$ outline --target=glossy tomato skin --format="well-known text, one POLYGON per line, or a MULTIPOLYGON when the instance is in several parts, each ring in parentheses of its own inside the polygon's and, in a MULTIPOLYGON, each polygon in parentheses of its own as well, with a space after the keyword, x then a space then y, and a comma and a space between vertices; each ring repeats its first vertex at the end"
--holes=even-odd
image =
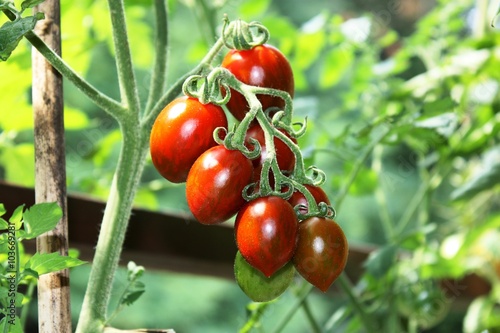
POLYGON ((292 260, 297 271, 309 282, 325 293, 333 282, 342 272, 346 264, 348 255, 348 244, 344 233, 340 227, 335 221, 325 218, 313 217, 302 221, 299 225, 298 238, 297 247, 292 260))
POLYGON ((164 178, 174 183, 185 182, 189 171, 196 159, 204 152, 217 144, 213 138, 213 133, 216 127, 227 127, 227 119, 223 110, 218 106, 210 104, 203 105, 197 99, 184 96, 176 99, 167 105, 159 114, 152 128, 150 139, 150 152, 154 166, 164 178))
MULTIPOLYGON (((248 50, 230 50, 223 60, 221 66, 228 69, 239 80, 246 84, 263 87, 272 88, 288 92, 293 98, 294 92, 294 82, 292 69, 286 57, 276 48, 268 44, 264 44, 248 50)), ((246 99, 238 92, 231 90, 231 99, 226 105, 228 109, 236 119, 242 120, 249 109, 246 99)), ((285 105, 284 101, 280 98, 267 95, 258 95, 264 111, 270 107, 276 107, 283 109, 285 105)))
MULTIPOLYGON (((330 201, 325 192, 320 188, 322 187, 306 184, 305 186, 313 196, 317 204, 324 201, 327 205, 331 205, 330 201)), ((289 203, 294 207, 300 204, 308 207, 307 201, 303 194, 296 190, 288 200, 289 203)), ((300 212, 303 214, 307 213, 307 209, 302 209, 301 207, 300 212)))
POLYGON ((270 277, 291 259, 296 246, 298 226, 298 221, 291 205, 284 199, 274 196, 268 196, 255 199, 246 204, 238 213, 235 224, 235 236, 237 245, 241 254, 250 265, 262 272, 265 276, 270 277))
POLYGON ((186 185, 186 196, 188 205, 195 218, 202 224, 217 224, 225 221, 238 212, 238 211, 246 202, 242 196, 242 192, 245 186, 251 182, 253 175, 253 166, 250 160, 245 157, 239 150, 228 150, 224 146, 220 145, 211 148, 204 153, 196 160, 188 174, 186 185))
MULTIPOLYGON (((256 169, 260 169, 262 165, 267 157, 267 152, 265 142, 265 136, 263 130, 259 124, 253 124, 248 128, 245 138, 245 144, 249 149, 253 150, 254 148, 250 143, 250 139, 252 138, 258 141, 261 147, 261 155, 252 161, 256 169)), ((276 157, 280 170, 287 171, 292 171, 294 167, 295 163, 295 156, 292 151, 283 141, 276 137, 273 139, 275 147, 276 157)), ((280 131, 289 137, 295 143, 297 142, 296 139, 290 137, 284 130, 280 129, 280 131)))

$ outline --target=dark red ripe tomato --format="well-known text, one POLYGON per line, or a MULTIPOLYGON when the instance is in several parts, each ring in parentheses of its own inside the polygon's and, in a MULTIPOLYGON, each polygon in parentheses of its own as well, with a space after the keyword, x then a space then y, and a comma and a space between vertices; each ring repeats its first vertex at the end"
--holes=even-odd
POLYGON ((227 119, 223 110, 218 106, 210 104, 203 105, 197 99, 184 96, 176 99, 167 105, 159 114, 152 128, 150 139, 150 151, 153 164, 162 176, 173 183, 185 182, 189 171, 196 159, 204 152, 217 144, 213 138, 213 133, 216 127, 227 127, 227 119))
POLYGON ((348 244, 344 233, 340 227, 335 221, 326 218, 312 217, 300 223, 299 226, 297 247, 292 260, 298 272, 309 282, 324 292, 326 292, 333 282, 342 272, 347 262, 348 250, 348 244))
POLYGON ((245 186, 251 182, 253 175, 253 167, 251 161, 244 156, 239 150, 228 150, 222 145, 213 147, 205 152, 196 160, 188 174, 186 185, 186 192, 187 202, 190 209, 195 218, 202 224, 217 224, 225 221, 238 212, 238 211, 246 202, 242 196, 242 192, 245 186))
MULTIPOLYGON (((230 50, 223 60, 221 66, 228 69, 239 80, 246 84, 263 87, 272 88, 288 92, 293 98, 294 90, 294 82, 292 69, 288 61, 280 51, 271 45, 266 44, 247 50, 230 50)), ((231 90, 231 98, 226 106, 236 119, 242 120, 249 109, 246 99, 238 92, 231 90)), ((270 107, 276 107, 283 109, 285 105, 284 101, 280 98, 267 95, 258 95, 264 111, 270 107)))
MULTIPOLYGON (((331 205, 331 204, 326 194, 320 187, 312 185, 305 185, 305 186, 313 196, 317 204, 324 201, 327 205, 331 205)), ((299 204, 304 205, 308 207, 307 201, 303 194, 296 190, 288 200, 289 203, 294 207, 299 204)), ((300 212, 303 214, 307 213, 307 209, 300 209, 300 212)))
POLYGON ((240 252, 247 262, 260 271, 266 276, 270 277, 291 259, 296 246, 298 221, 292 207, 286 200, 273 196, 268 196, 255 199, 246 204, 238 213, 235 224, 235 235, 238 248, 240 252))
MULTIPOLYGON (((267 156, 264 131, 259 124, 255 124, 250 126, 246 134, 245 141, 247 147, 251 150, 255 148, 250 144, 250 138, 257 140, 261 146, 261 155, 257 158, 252 161, 255 168, 260 170, 260 168, 264 162, 267 156)), ((275 137, 273 141, 275 146, 276 156, 279 168, 284 171, 292 171, 294 167, 295 163, 295 157, 291 149, 280 139, 275 137)), ((289 137, 290 137, 284 130, 280 129, 280 131, 284 133, 289 137)), ((291 140, 295 143, 298 142, 294 139, 291 140)))

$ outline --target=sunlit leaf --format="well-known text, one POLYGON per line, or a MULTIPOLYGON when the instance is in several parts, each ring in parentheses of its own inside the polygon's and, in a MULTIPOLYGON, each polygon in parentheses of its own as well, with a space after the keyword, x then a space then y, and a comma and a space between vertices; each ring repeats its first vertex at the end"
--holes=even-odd
POLYGON ((15 21, 9 21, 3 24, 0 28, 0 60, 6 61, 17 46, 25 34, 33 29, 38 21, 39 17, 31 16, 21 18, 15 21))
POLYGON ((24 11, 25 9, 32 8, 44 2, 46 0, 26 0, 22 2, 21 5, 22 10, 24 11))
POLYGON ((10 316, 6 317, 3 317, 0 321, 0 332, 18 333, 22 333, 24 332, 21 321, 20 321, 19 317, 15 316, 15 318, 10 318, 10 316), (5 330, 5 326, 9 326, 7 330, 5 330))
POLYGON ((22 204, 15 209, 11 216, 9 220, 10 223, 15 225, 16 230, 17 230, 21 227, 22 223, 23 213, 24 208, 24 204, 22 204))
POLYGON ((0 231, 3 230, 7 230, 9 227, 9 223, 2 218, 0 218, 0 231))
POLYGON ((26 264, 26 268, 32 269, 34 271, 39 275, 58 271, 64 269, 78 266, 87 263, 83 261, 75 258, 63 256, 56 252, 53 253, 44 253, 46 254, 35 253, 29 260, 26 264))
POLYGON ((23 213, 24 227, 26 233, 23 238, 30 239, 35 238, 40 235, 55 228, 62 216, 62 211, 60 207, 55 203, 41 203, 34 205, 28 209, 23 213))

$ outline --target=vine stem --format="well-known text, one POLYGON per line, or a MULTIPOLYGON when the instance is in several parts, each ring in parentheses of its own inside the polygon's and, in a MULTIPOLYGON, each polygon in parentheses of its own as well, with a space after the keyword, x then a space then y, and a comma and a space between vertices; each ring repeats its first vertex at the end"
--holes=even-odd
POLYGON ((56 70, 63 76, 71 82, 82 92, 97 105, 116 119, 122 118, 127 109, 116 101, 98 90, 92 85, 77 73, 58 55, 43 41, 33 32, 29 31, 25 36, 28 41, 35 47, 56 70))
POLYGON ((140 104, 136 78, 133 68, 132 60, 128 38, 128 34, 126 24, 126 20, 123 0, 108 0, 108 5, 110 10, 110 14, 116 58, 116 63, 118 71, 118 77, 122 98, 122 103, 128 107, 130 113, 138 117, 140 110, 140 104))
MULTIPOLYGON (((128 109, 122 117, 118 118, 123 139, 116 171, 112 183, 103 218, 88 284, 81 311, 76 333, 86 333, 103 332, 105 328, 113 278, 118 265, 132 207, 133 202, 144 167, 149 143, 149 134, 153 123, 158 113, 181 92, 183 81, 187 76, 204 69, 209 65, 224 45, 221 38, 214 46, 207 55, 195 69, 176 82, 152 107, 154 100, 160 95, 161 91, 154 87, 158 79, 164 76, 166 67, 160 63, 167 60, 164 56, 156 55, 153 69, 159 71, 152 79, 148 107, 145 111, 142 120, 138 121, 140 113, 140 104, 136 96, 137 89, 135 79, 127 82, 127 76, 133 74, 128 46, 124 17, 112 19, 113 24, 117 25, 113 30, 114 34, 125 34, 120 37, 115 37, 117 58, 122 59, 117 62, 119 77, 128 109)), ((167 8, 161 0, 155 0, 157 25, 165 27, 159 31, 158 38, 163 40, 155 51, 162 52, 167 42, 167 8)), ((110 1, 111 16, 118 15, 123 16, 123 1, 110 1)))
POLYGON ((118 264, 134 198, 145 162, 149 137, 146 131, 140 131, 136 125, 130 123, 122 127, 124 137, 116 172, 113 179, 106 207, 93 261, 92 268, 76 332, 84 333, 103 332, 106 320, 107 309, 110 297, 113 278, 118 264))
POLYGON ((148 98, 145 109, 145 113, 148 113, 152 108, 156 102, 161 96, 165 88, 168 53, 168 25, 166 1, 162 0, 154 0, 154 7, 156 27, 155 32, 156 32, 155 41, 155 58, 151 78, 148 98))

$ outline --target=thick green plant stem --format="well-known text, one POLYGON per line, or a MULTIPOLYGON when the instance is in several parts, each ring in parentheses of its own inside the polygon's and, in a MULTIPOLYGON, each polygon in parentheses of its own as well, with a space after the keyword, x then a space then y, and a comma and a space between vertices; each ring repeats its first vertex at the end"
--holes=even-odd
POLYGON ((117 170, 114 176, 110 193, 104 215, 87 288, 76 332, 84 333, 103 332, 114 274, 117 268, 134 198, 145 163, 149 136, 146 131, 140 130, 137 125, 130 122, 123 126, 123 140, 117 170))
POLYGON ((154 9, 156 26, 155 33, 156 31, 155 40, 155 57, 154 64, 152 69, 151 78, 147 103, 145 109, 145 113, 148 113, 152 108, 156 102, 161 96, 165 88, 168 52, 168 25, 166 1, 162 0, 154 0, 154 9))
POLYGON ((122 100, 122 104, 127 106, 131 114, 139 115, 140 108, 140 104, 135 73, 133 67, 127 30, 125 13, 123 0, 108 0, 108 4, 110 11, 114 44, 116 57, 116 61, 118 72, 118 77, 122 100))

